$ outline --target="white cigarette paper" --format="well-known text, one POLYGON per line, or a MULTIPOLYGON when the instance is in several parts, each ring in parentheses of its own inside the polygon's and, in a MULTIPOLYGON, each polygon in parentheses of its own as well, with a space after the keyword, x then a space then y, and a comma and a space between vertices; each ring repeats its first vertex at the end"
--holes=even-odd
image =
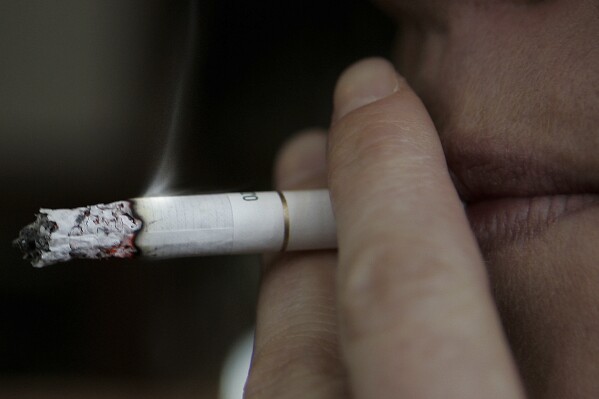
POLYGON ((331 248, 336 247, 335 226, 328 191, 324 190, 313 191, 257 192, 171 197, 160 197, 138 198, 132 202, 136 214, 145 222, 136 239, 136 245, 143 255, 161 257, 230 254, 257 253, 284 250, 301 250, 331 248))
POLYGON ((76 258, 130 257, 137 255, 162 258, 206 255, 241 254, 294 250, 310 250, 336 248, 336 229, 328 190, 307 190, 309 191, 253 192, 183 196, 148 197, 72 209, 49 210, 41 209, 36 222, 24 228, 15 243, 37 267, 76 258))

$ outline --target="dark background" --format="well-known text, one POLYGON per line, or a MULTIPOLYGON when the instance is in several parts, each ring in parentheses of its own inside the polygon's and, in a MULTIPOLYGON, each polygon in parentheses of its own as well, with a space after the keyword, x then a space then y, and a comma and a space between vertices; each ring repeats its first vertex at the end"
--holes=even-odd
POLYGON ((0 397, 215 397, 222 360, 232 342, 252 325, 258 283, 259 257, 237 256, 159 261, 75 261, 38 270, 29 266, 9 244, 22 226, 30 222, 39 207, 73 207, 143 195, 165 146, 177 94, 176 85, 186 58, 185 47, 191 18, 197 22, 191 73, 183 88, 177 128, 179 136, 173 191, 190 193, 270 189, 271 166, 277 149, 292 133, 310 126, 328 126, 332 92, 337 75, 353 61, 369 55, 389 56, 394 32, 392 23, 365 0, 306 0, 299 2, 288 1, 200 0, 192 8, 188 2, 71 0, 54 3, 34 0, 0 2, 0 188, 0 368, 0 397))

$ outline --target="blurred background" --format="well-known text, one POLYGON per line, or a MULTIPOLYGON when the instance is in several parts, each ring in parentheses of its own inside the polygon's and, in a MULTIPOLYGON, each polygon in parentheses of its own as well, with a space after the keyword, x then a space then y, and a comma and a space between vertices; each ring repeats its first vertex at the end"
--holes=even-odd
POLYGON ((0 5, 0 231, 0 397, 55 398, 219 397, 219 382, 225 359, 234 343, 252 328, 259 278, 259 256, 236 256, 160 261, 75 261, 38 270, 30 267, 10 245, 20 228, 31 221, 39 207, 65 208, 142 196, 152 184, 166 152, 159 183, 169 176, 168 192, 189 193, 270 189, 271 166, 278 147, 293 133, 310 126, 327 126, 331 111, 331 96, 337 75, 348 65, 363 56, 390 56, 394 25, 366 0, 245 1, 241 0, 153 1, 143 0, 1 0, 0 5))

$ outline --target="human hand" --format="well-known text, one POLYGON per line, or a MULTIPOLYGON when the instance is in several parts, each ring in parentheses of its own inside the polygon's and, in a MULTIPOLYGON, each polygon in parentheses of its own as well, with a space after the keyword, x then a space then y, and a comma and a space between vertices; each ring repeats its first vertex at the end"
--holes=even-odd
POLYGON ((357 398, 437 397, 474 398, 516 398, 524 395, 490 294, 485 266, 461 203, 448 172, 439 137, 427 112, 419 99, 388 62, 370 58, 351 67, 340 78, 335 93, 335 111, 328 142, 322 133, 312 132, 299 136, 282 151, 276 170, 277 189, 330 188, 338 231, 338 252, 285 253, 265 268, 259 300, 254 354, 246 391, 247 398, 334 398, 351 396, 357 398))

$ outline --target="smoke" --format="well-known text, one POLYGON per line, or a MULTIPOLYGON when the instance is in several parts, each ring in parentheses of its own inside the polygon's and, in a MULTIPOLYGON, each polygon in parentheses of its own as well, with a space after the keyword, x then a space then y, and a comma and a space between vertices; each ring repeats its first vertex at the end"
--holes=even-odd
POLYGON ((175 177, 177 166, 177 159, 179 154, 180 130, 182 115, 182 110, 186 94, 186 89, 190 81, 193 68, 198 32, 198 7, 197 0, 190 0, 189 5, 186 39, 182 60, 176 82, 175 94, 171 112, 170 120, 166 138, 166 144, 163 151, 155 173, 150 183, 143 196, 156 196, 168 194, 175 177))

